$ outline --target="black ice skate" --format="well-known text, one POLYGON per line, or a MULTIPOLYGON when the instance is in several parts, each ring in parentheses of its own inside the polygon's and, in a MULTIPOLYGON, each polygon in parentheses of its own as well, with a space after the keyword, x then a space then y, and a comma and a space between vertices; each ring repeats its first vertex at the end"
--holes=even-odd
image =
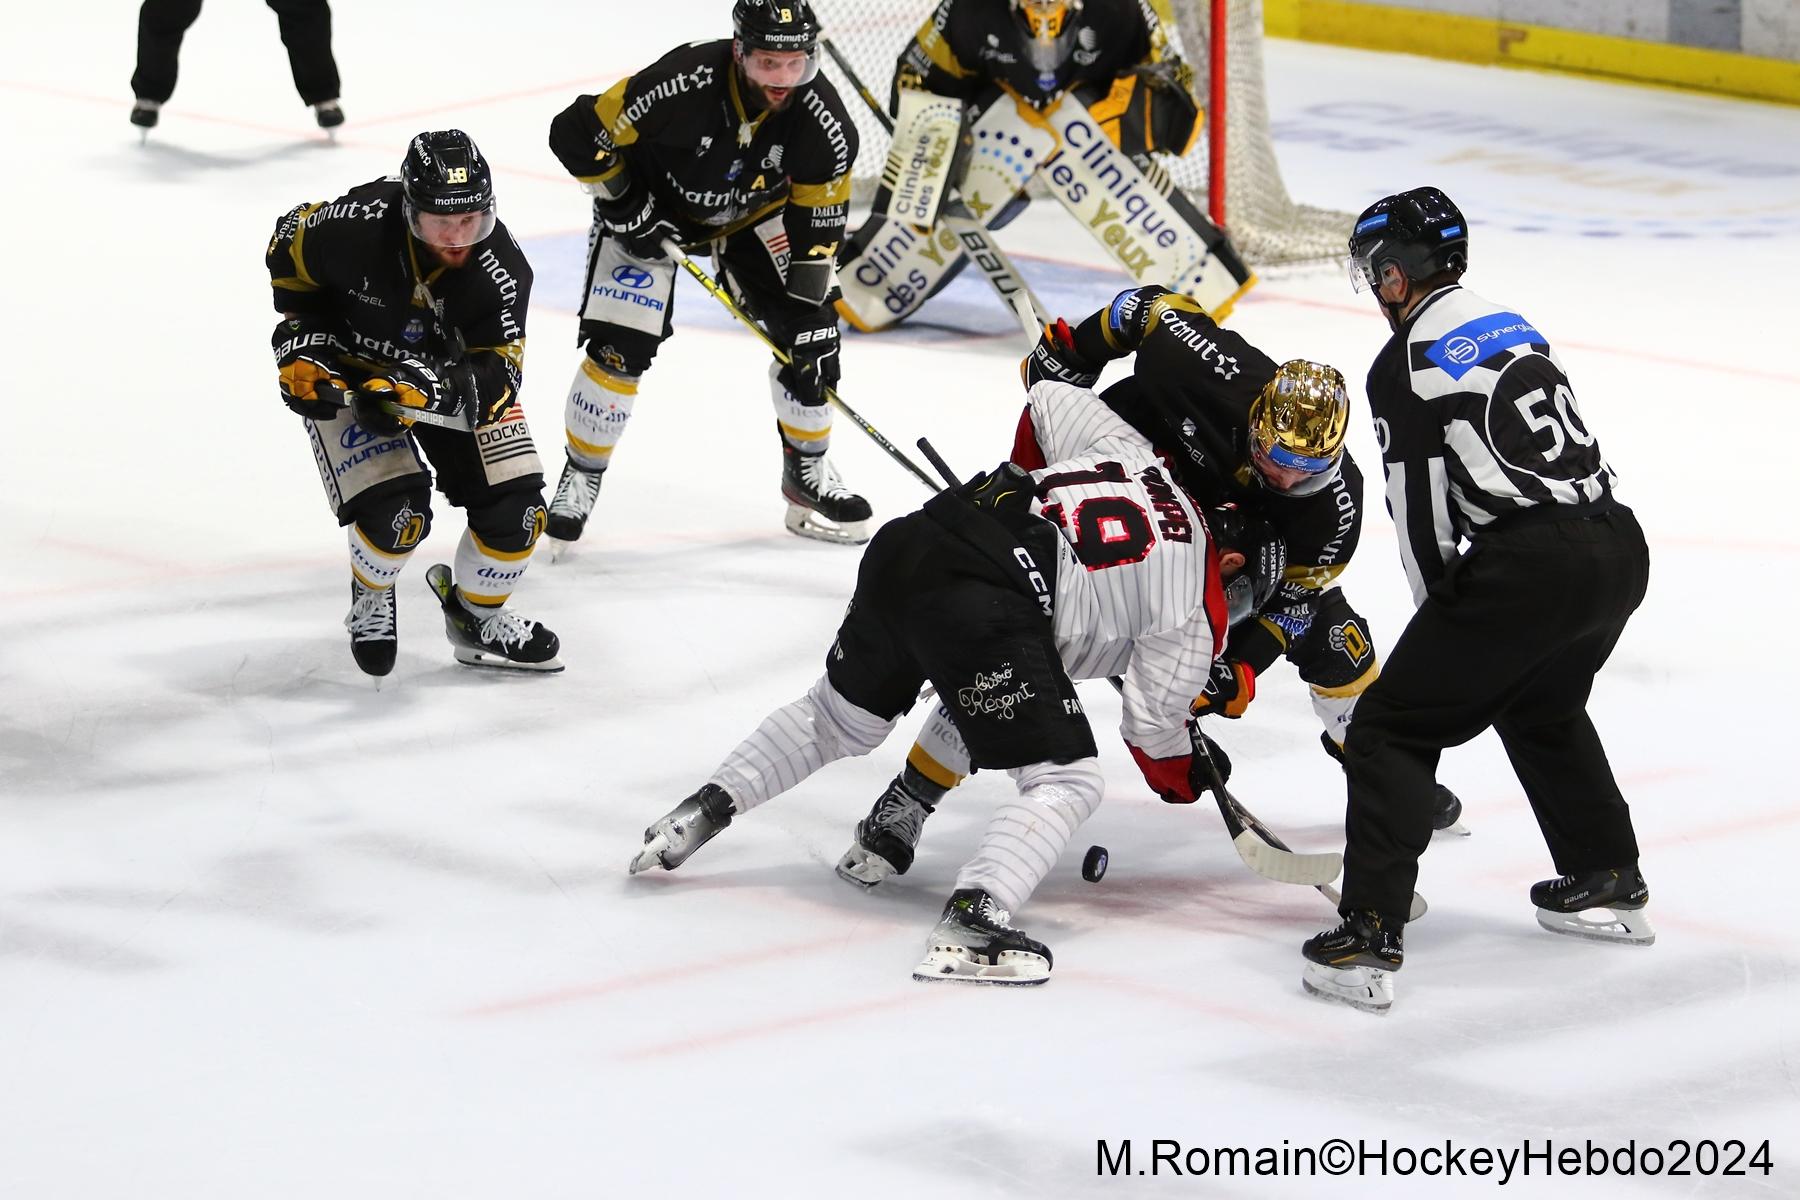
POLYGON ((1530 890, 1530 897, 1537 909, 1538 923, 1548 931, 1592 939, 1638 945, 1653 945, 1656 935, 1645 911, 1649 896, 1647 885, 1636 865, 1615 869, 1603 869, 1536 883, 1530 890))
MULTIPOLYGON (((572 461, 566 461, 556 490, 548 508, 545 532, 548 537, 562 544, 571 543, 579 539, 596 504, 604 472, 600 470, 588 470, 578 466, 572 461)), ((552 548, 552 559, 560 555, 561 545, 552 548)))
POLYGON ((130 123, 140 128, 140 143, 147 141, 147 132, 158 124, 160 112, 160 103, 152 100, 138 99, 134 103, 130 113, 130 123))
POLYGON ((318 126, 329 131, 343 125, 345 121, 345 115, 337 99, 330 99, 312 105, 318 126))
POLYGON ((953 892, 931 937, 927 955, 912 971, 915 981, 956 981, 1003 985, 1039 985, 1046 981, 1053 965, 1050 949, 1010 925, 1010 915, 981 889, 960 889, 953 892))
POLYGON ((934 807, 915 796, 906 788, 901 777, 896 776, 877 800, 868 815, 856 825, 855 843, 839 860, 835 870, 841 878, 868 890, 890 876, 904 875, 912 864, 925 820, 933 813, 934 807))
POLYGON ((556 656, 560 645, 555 633, 502 607, 488 614, 476 614, 464 604, 447 565, 436 564, 427 571, 426 579, 442 604, 448 638, 460 663, 472 666, 552 672, 564 669, 556 656))
POLYGON ((363 673, 377 677, 386 676, 393 670, 397 651, 396 591, 392 586, 380 590, 369 588, 353 576, 352 585, 352 605, 344 623, 350 635, 353 658, 363 673))
POLYGON ((1403 943, 1402 930, 1386 928, 1379 914, 1363 909, 1353 913, 1337 927, 1309 938, 1302 948, 1307 961, 1302 978, 1303 989, 1310 994, 1378 1014, 1386 1013, 1393 1003, 1391 974, 1403 965, 1403 943))
POLYGON ((644 845, 628 866, 628 873, 633 875, 658 865, 667 870, 673 870, 684 862, 701 846, 730 824, 734 814, 732 800, 722 788, 710 783, 704 786, 646 829, 644 845))
POLYGON ((862 544, 870 538, 868 524, 873 513, 866 499, 846 488, 823 452, 807 453, 796 449, 784 439, 782 493, 789 503, 785 520, 786 528, 797 535, 840 544, 862 544))

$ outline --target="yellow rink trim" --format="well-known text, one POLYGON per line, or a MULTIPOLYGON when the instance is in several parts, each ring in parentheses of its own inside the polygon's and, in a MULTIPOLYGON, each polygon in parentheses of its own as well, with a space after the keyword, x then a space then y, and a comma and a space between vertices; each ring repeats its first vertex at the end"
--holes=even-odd
POLYGON ((1265 31, 1271 36, 1478 63, 1570 72, 1782 102, 1800 104, 1800 63, 1724 51, 1661 43, 1470 16, 1340 0, 1264 0, 1265 31))

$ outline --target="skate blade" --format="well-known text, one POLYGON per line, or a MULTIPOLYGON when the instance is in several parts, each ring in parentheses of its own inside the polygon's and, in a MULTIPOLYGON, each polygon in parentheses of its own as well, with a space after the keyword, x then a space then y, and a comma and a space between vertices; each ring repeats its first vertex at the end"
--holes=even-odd
POLYGON ((1448 838, 1466 838, 1472 836, 1472 831, 1459 820, 1441 829, 1434 830, 1434 837, 1441 836, 1448 838))
POLYGON ((555 673, 566 669, 558 657, 536 663, 522 662, 464 647, 454 647, 455 660, 465 666, 497 671, 555 673))
POLYGON ((1656 933, 1644 909, 1631 910, 1600 907, 1571 913, 1560 913, 1539 908, 1535 911, 1541 927, 1550 932, 1591 940, 1630 945, 1648 946, 1656 941, 1656 933))
POLYGON ((1338 968, 1308 961, 1302 976, 1303 991, 1314 997, 1376 1015, 1386 1015, 1393 1002, 1393 986, 1390 972, 1364 967, 1338 968))
POLYGON ((799 505, 790 504, 783 522, 788 531, 802 537, 841 545, 859 545, 867 542, 871 535, 868 528, 869 522, 856 522, 838 525, 812 510, 799 505))
POLYGON ((858 844, 853 846, 840 859, 836 866, 836 874, 842 879, 867 891, 872 889, 886 879, 896 874, 894 868, 883 858, 866 850, 858 844))
POLYGON ((662 860, 662 855, 669 847, 670 843, 666 834, 657 834, 647 842, 633 858, 628 866, 628 875, 634 875, 649 869, 653 866, 665 866, 662 860))
POLYGON ((935 944, 913 972, 914 980, 924 982, 956 982, 1010 986, 1036 986, 1047 981, 1051 965, 1040 955, 1019 951, 1002 951, 996 964, 980 960, 965 947, 935 944))
POLYGON ((576 543, 552 537, 546 535, 544 539, 547 561, 552 564, 560 562, 569 555, 576 543))

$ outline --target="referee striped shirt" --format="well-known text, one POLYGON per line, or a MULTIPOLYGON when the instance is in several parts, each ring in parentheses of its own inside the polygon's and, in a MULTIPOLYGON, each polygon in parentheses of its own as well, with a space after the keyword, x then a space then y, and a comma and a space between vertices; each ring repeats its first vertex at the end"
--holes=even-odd
POLYGON ((1515 521, 1600 511, 1611 506, 1615 477, 1578 409, 1564 368, 1543 334, 1521 315, 1453 284, 1430 295, 1378 355, 1368 377, 1367 390, 1386 477, 1388 507, 1396 525, 1404 568, 1417 604, 1459 552, 1460 543, 1515 521))

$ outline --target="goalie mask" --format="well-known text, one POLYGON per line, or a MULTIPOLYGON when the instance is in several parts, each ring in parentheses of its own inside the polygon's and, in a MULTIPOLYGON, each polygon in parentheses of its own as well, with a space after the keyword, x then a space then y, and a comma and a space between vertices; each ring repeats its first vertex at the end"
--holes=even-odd
POLYGON ((1329 486, 1339 477, 1348 425, 1349 399, 1342 375, 1332 367, 1303 360, 1291 360, 1281 366, 1251 404, 1249 416, 1249 440, 1255 477, 1271 489, 1287 496, 1309 496, 1329 486))
POLYGON ((491 171, 486 161, 467 134, 457 129, 420 133, 411 142, 401 168, 405 217, 414 236, 427 245, 452 250, 475 246, 492 234, 497 220, 491 171))
POLYGON ((1244 555, 1244 566, 1223 585, 1228 607, 1228 625, 1234 626, 1259 612, 1274 595, 1283 578, 1288 563, 1285 542, 1268 522, 1251 514, 1237 503, 1229 503, 1206 512, 1206 522, 1214 543, 1221 552, 1229 550, 1244 555))
POLYGON ((811 81, 819 70, 818 43, 822 28, 808 0, 737 0, 733 10, 733 58, 746 80, 760 89, 795 89, 811 81))
POLYGON ((1029 58, 1046 90, 1052 85, 1048 81, 1060 68, 1068 57, 1073 41, 1073 15, 1080 10, 1080 0, 1011 0, 1014 13, 1029 35, 1029 58))

